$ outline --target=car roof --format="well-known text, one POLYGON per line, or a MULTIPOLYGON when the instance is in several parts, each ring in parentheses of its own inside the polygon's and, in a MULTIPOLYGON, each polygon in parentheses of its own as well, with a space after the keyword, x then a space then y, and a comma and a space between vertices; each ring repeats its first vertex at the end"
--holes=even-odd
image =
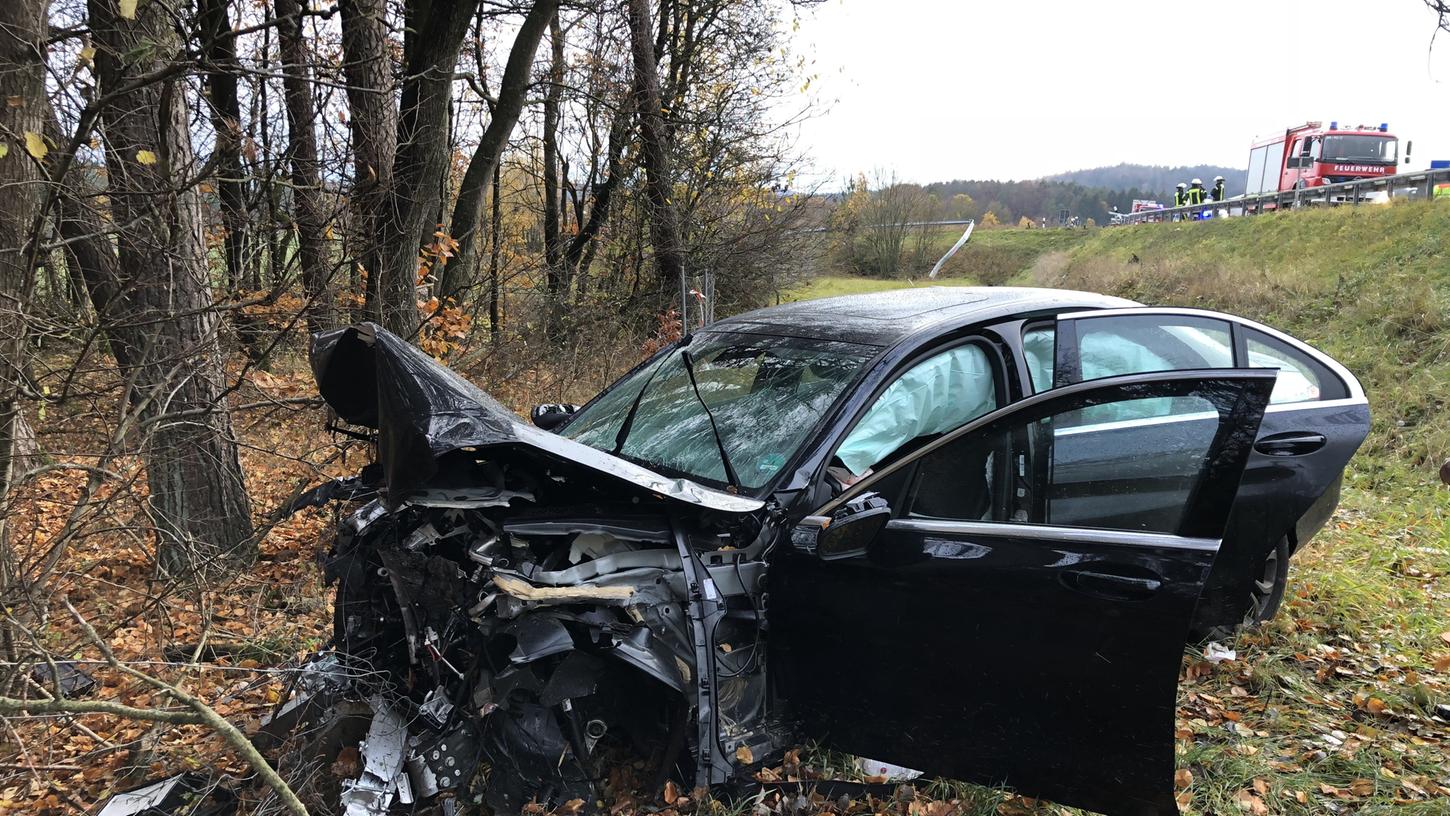
POLYGON ((1073 290, 1015 287, 928 286, 793 302, 751 311, 713 323, 710 330, 753 333, 835 340, 882 346, 889 345, 919 332, 951 328, 1021 315, 1080 309, 1133 307, 1141 304, 1120 298, 1073 290))

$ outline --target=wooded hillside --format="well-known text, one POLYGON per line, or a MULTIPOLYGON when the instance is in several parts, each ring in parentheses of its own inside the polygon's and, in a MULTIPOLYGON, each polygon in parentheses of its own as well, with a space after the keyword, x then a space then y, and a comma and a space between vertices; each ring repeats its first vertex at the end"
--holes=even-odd
POLYGON ((1216 176, 1223 175, 1230 197, 1243 194, 1246 173, 1243 167, 1229 167, 1210 165, 1165 166, 1123 163, 1118 165, 1065 172, 1045 177, 1044 181, 1060 181, 1119 191, 1138 190, 1151 192, 1147 197, 1162 200, 1170 197, 1176 184, 1200 177, 1209 187, 1216 176))

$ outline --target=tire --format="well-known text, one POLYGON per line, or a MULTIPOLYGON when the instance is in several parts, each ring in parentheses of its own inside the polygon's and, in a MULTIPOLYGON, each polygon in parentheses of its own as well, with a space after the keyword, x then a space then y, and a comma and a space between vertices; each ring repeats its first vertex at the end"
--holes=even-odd
POLYGON ((1253 626, 1271 620, 1280 608, 1286 591, 1291 550, 1289 541, 1286 537, 1280 539, 1261 561, 1250 585, 1250 604, 1244 615, 1243 626, 1253 626))

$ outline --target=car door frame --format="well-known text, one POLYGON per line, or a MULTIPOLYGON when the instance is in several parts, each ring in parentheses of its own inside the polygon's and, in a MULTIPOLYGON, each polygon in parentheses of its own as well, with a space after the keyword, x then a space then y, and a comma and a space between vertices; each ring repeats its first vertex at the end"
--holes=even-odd
MULTIPOLYGON (((1011 783, 1027 794, 1052 796, 1061 801, 1118 812, 1167 813, 1172 808, 1173 706, 1181 652, 1192 604, 1206 576, 1226 518, 1224 495, 1231 497, 1276 375, 1272 370, 1219 369, 1151 373, 1106 379, 1046 391, 1009 404, 973 420, 866 477, 817 509, 797 527, 791 543, 771 572, 785 575, 786 588, 773 588, 773 648, 783 647, 787 653, 770 659, 785 674, 780 687, 809 721, 812 709, 811 682, 820 678, 804 676, 822 649, 842 654, 863 648, 846 633, 828 631, 828 626, 802 624, 823 611, 793 596, 789 584, 828 593, 830 578, 846 570, 890 566, 870 563, 865 550, 855 559, 818 559, 801 533, 829 525, 832 513, 914 465, 924 457, 964 437, 1041 412, 1044 417, 1062 413, 1053 406, 1071 405, 1085 397, 1138 392, 1152 397, 1194 384, 1233 382, 1233 406, 1219 405, 1220 422, 1209 450, 1217 461, 1205 462, 1204 477, 1186 503, 1190 505, 1175 535, 996 522, 958 522, 967 535, 1012 539, 1037 537, 1057 542, 1066 552, 1077 546, 1106 545, 1156 547, 1155 557, 1172 559, 1176 547, 1192 553, 1193 579, 1182 579, 1168 591, 1177 595, 1191 591, 1192 597, 1179 598, 1182 629, 1174 632, 1171 621, 1155 628, 1143 651, 1154 655, 1152 666, 1121 664, 1120 671, 1131 671, 1154 689, 1155 704, 1143 706, 1144 728, 1137 729, 1134 747, 1150 747, 1153 762, 1124 764, 1125 754, 1108 752, 1118 758, 1118 766, 1095 768, 1086 777, 1127 779, 1140 786, 1145 772, 1152 771, 1154 788, 1120 800, 1123 791, 1081 780, 1077 788, 1058 787, 1040 769, 1061 766, 1062 753, 1071 747, 1045 741, 1025 748, 1032 760, 1014 765, 1018 773, 1003 773, 1004 778, 974 778, 978 781, 1011 783), (798 580, 813 574, 824 577, 826 581, 798 580)), ((1095 711, 1085 705, 1077 716, 1097 717, 1103 734, 1122 733, 1125 711, 1095 711)), ((912 697, 908 688, 878 689, 884 695, 942 711, 965 704, 962 699, 925 701, 912 697)), ((1053 733, 1051 718, 1032 722, 1037 710, 1014 708, 1010 715, 1030 733, 1053 733)), ((1095 689, 1073 686, 1070 681, 1054 689, 1056 712, 1069 700, 1090 701, 1095 689)), ((912 722, 888 722, 886 714, 881 727, 898 729, 905 736, 928 727, 929 715, 912 722)), ((863 698, 856 712, 834 707, 836 723, 853 716, 883 717, 879 711, 867 711, 872 701, 863 698)), ((942 764, 925 770, 951 769, 953 775, 970 776, 971 769, 952 764, 950 750, 937 754, 942 764)), ((972 756, 972 735, 952 732, 956 756, 972 756)), ((1010 616, 1011 610, 967 610, 961 619, 1010 616)), ((970 701, 989 717, 1006 709, 987 698, 970 701)), ((896 517, 905 506, 894 511, 886 529, 911 530, 913 521, 896 517)), ((1077 746, 1079 762, 1094 762, 1091 746, 1077 746)), ((1003 664, 1000 688, 1012 687, 1011 667, 1003 664)), ((850 609, 871 602, 856 596, 838 601, 850 609)), ((893 762, 890 744, 872 755, 893 762)), ((840 693, 841 681, 835 681, 834 691, 816 690, 820 698, 840 693)), ((948 603, 971 604, 971 598, 945 595, 948 603)), ((849 744, 846 749, 870 753, 871 745, 849 744)), ((1051 644, 1033 642, 1022 647, 1049 649, 1051 644)), ((1113 615, 1104 615, 1100 626, 1113 626, 1113 615)), ((953 562, 957 568, 970 565, 965 560, 953 562)), ((1115 396, 1111 401, 1137 397, 1115 396)), ((886 659, 882 654, 864 659, 886 659)))
MULTIPOLYGON (((1050 321, 1056 323, 1070 320, 1122 316, 1144 316, 1159 315, 1224 320, 1233 326, 1259 331, 1294 348, 1329 369, 1344 384, 1347 394, 1343 397, 1306 403, 1271 404, 1266 412, 1291 410, 1313 404, 1335 406, 1366 403, 1365 393, 1356 376, 1332 357, 1307 343, 1281 331, 1248 318, 1217 311, 1187 307, 1132 306, 1115 308, 1068 310, 1036 320, 1024 320, 1023 330, 1033 325, 1050 321)), ((1240 342, 1240 332, 1235 331, 1235 361, 1236 367, 1244 350, 1240 342)))
MULTIPOLYGON (((1054 387, 1073 381, 1061 365, 1061 329, 1063 322, 1125 316, 1202 318, 1227 322, 1232 334, 1233 366, 1246 367, 1249 332, 1257 332, 1310 359, 1338 381, 1343 394, 1332 398, 1288 403, 1269 403, 1256 444, 1274 436, 1310 431, 1326 436, 1325 447, 1298 455, 1271 455, 1256 451, 1247 466, 1243 486, 1195 619, 1194 630, 1200 634, 1244 622, 1257 566, 1286 537, 1292 554, 1326 521, 1338 499, 1340 475, 1368 432, 1370 420, 1368 400, 1358 379, 1337 360, 1299 339, 1248 318, 1210 310, 1181 307, 1136 307, 1066 311, 1040 321, 1028 321, 1019 328, 1017 343, 1028 328, 1050 321, 1055 326, 1054 387)), ((1023 385, 1030 388, 1031 380, 1023 354, 1023 385)))
POLYGON ((786 479, 778 489, 788 489, 793 480, 800 492, 788 502, 792 515, 802 515, 833 497, 838 490, 828 482, 826 472, 837 450, 890 386, 904 374, 931 357, 964 345, 977 345, 985 351, 993 370, 994 395, 998 404, 994 411, 973 418, 964 425, 1019 401, 1024 394, 1010 334, 1001 332, 1001 323, 971 323, 934 330, 930 333, 910 336, 885 349, 856 383, 847 387, 855 392, 844 396, 827 420, 819 437, 803 448, 800 461, 787 465, 795 468, 798 479, 786 479))

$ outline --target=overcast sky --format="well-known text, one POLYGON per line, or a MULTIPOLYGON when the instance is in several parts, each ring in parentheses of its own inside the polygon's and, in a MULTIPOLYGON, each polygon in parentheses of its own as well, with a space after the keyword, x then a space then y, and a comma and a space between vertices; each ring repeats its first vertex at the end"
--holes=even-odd
POLYGON ((1387 121, 1402 141, 1414 140, 1411 169, 1424 169, 1431 158, 1450 158, 1450 34, 1429 51, 1435 18, 1421 0, 1120 0, 1088 2, 1073 0, 832 0, 802 16, 795 48, 814 63, 812 90, 822 112, 802 128, 801 145, 823 179, 882 168, 917 182, 963 178, 1017 179, 1122 162, 1171 165, 1205 163, 1247 167, 1248 145, 1254 138, 1310 119, 1369 125, 1387 121))

